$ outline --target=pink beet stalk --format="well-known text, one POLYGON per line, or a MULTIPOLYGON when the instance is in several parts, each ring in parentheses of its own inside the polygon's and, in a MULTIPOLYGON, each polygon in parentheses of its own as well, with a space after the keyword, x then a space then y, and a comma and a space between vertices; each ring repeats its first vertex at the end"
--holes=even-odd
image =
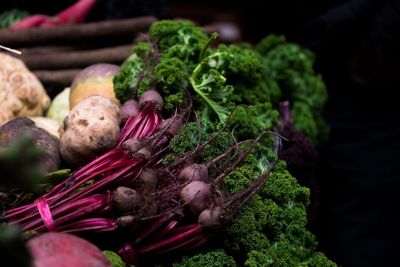
POLYGON ((63 225, 59 228, 61 231, 69 233, 86 232, 88 231, 93 232, 104 232, 113 231, 117 229, 118 225, 116 221, 111 219, 103 218, 87 218, 89 219, 84 219, 79 221, 73 222, 69 224, 63 225))
POLYGON ((46 15, 41 14, 37 14, 35 15, 29 16, 17 22, 10 26, 11 29, 17 29, 30 28, 38 26, 47 21, 48 21, 49 17, 46 15))
POLYGON ((71 24, 75 24, 84 22, 90 12, 96 3, 96 0, 79 0, 74 4, 57 14, 50 18, 39 26, 43 27, 47 27, 61 25, 71 24))
POLYGON ((174 235, 170 237, 153 244, 144 247, 139 249, 138 252, 143 254, 167 248, 170 246, 174 246, 185 241, 187 241, 196 236, 204 231, 203 227, 199 224, 192 224, 194 225, 190 225, 190 228, 183 232, 174 235))
POLYGON ((110 193, 105 194, 101 194, 93 195, 89 197, 79 200, 71 202, 67 204, 57 208, 51 207, 51 214, 45 217, 41 214, 37 219, 31 220, 24 222, 25 220, 11 221, 8 223, 12 224, 19 223, 23 231, 29 230, 33 230, 41 232, 48 230, 58 230, 58 226, 68 222, 70 222, 81 217, 85 215, 90 214, 108 209, 111 209, 111 200, 110 193), (50 219, 47 218, 51 216, 51 221, 53 222, 52 229, 49 229, 48 223, 45 221, 50 219))
POLYGON ((158 111, 154 105, 149 104, 142 109, 137 116, 129 118, 126 122, 124 126, 121 131, 117 144, 120 145, 127 140, 140 137, 147 137, 153 134, 159 127, 161 123, 161 117, 158 111))

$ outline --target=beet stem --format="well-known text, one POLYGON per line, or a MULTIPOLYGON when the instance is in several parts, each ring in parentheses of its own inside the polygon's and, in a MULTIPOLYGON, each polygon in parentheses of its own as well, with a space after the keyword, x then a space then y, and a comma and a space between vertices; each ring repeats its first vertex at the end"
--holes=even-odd
POLYGON ((137 244, 150 235, 156 231, 163 225, 167 222, 171 220, 175 215, 175 214, 171 212, 167 214, 158 219, 149 226, 137 237, 135 239, 133 242, 133 244, 137 244))
POLYGON ((161 241, 154 244, 143 247, 138 250, 139 254, 149 253, 150 252, 170 246, 174 246, 179 243, 192 236, 195 236, 199 234, 204 230, 202 226, 199 224, 194 224, 192 228, 182 233, 180 233, 171 237, 161 241))

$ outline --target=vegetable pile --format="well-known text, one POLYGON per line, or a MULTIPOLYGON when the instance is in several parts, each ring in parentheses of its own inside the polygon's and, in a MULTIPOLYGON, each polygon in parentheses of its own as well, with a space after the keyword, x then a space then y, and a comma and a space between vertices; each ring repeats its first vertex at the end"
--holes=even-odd
POLYGON ((121 261, 138 266, 337 266, 317 250, 317 242, 313 234, 307 230, 307 212, 310 205, 310 188, 303 186, 312 184, 317 153, 315 147, 322 142, 326 133, 320 114, 327 96, 322 79, 312 71, 313 59, 311 54, 294 44, 287 43, 282 37, 269 36, 254 47, 248 44, 212 45, 218 34, 207 35, 201 28, 188 21, 180 20, 175 21, 166 20, 153 23, 144 42, 136 43, 130 56, 113 75, 114 95, 106 94, 96 95, 94 88, 76 91, 74 98, 78 99, 63 122, 60 144, 61 155, 72 170, 70 174, 31 202, 8 208, 1 220, 11 225, 18 225, 22 232, 44 236, 46 232, 64 232, 85 237, 103 250, 114 266, 121 266, 121 261))

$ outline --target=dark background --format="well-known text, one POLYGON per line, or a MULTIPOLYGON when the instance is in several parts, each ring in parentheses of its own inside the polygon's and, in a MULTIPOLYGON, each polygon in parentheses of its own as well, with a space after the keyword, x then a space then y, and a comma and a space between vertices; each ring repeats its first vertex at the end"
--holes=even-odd
MULTIPOLYGON (((246 41, 255 41, 263 37, 267 33, 282 33, 287 34, 292 32, 296 27, 327 8, 333 4, 344 1, 337 0, 333 1, 300 0, 294 1, 287 0, 275 1, 259 1, 255 0, 241 1, 202 0, 204 1, 154 0, 98 0, 96 7, 90 16, 88 20, 98 20, 108 18, 129 17, 141 15, 155 15, 160 18, 184 17, 193 19, 201 24, 208 24, 215 21, 226 20, 238 22, 243 30, 243 36, 246 41)), ((1 1, 0 7, 0 11, 12 8, 18 8, 30 11, 32 13, 54 14, 74 3, 76 0, 39 0, 35 1, 21 0, 15 0, 11 1, 1 1)))

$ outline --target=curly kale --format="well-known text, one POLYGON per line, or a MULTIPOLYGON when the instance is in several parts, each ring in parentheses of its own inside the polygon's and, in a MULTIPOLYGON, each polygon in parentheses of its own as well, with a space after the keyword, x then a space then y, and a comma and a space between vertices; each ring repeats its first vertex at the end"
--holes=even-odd
POLYGON ((290 109, 293 119, 295 127, 299 132, 303 133, 310 138, 313 143, 313 144, 318 143, 318 138, 319 130, 315 121, 314 116, 310 108, 306 103, 297 101, 293 103, 290 109))
MULTIPOLYGON (((309 189, 299 185, 295 177, 290 174, 284 161, 278 161, 275 166, 267 182, 258 194, 248 203, 243 207, 233 222, 226 230, 225 249, 234 255, 238 263, 242 262, 246 266, 297 266, 303 262, 312 262, 317 245, 314 235, 306 229, 307 219, 307 208, 309 204, 309 189)), ((260 171, 254 168, 257 158, 253 155, 242 167, 238 168, 224 179, 223 189, 228 192, 235 192, 247 186, 250 182, 260 171)))
MULTIPOLYGON (((199 128, 198 123, 194 122, 190 122, 185 124, 178 134, 171 139, 170 146, 172 153, 166 156, 163 161, 164 164, 167 165, 172 162, 178 157, 196 148, 199 144, 199 128)), ((226 150, 233 144, 233 140, 231 134, 225 131, 223 131, 219 136, 208 145, 197 160, 199 162, 204 162, 209 160, 221 154, 226 150)), ((209 121, 201 121, 200 124, 201 134, 201 138, 200 143, 203 143, 208 140, 217 129, 215 124, 209 121)))
POLYGON ((227 45, 221 44, 215 51, 208 56, 207 60, 209 66, 216 69, 227 79, 228 83, 234 87, 234 94, 232 95, 234 103, 249 104, 262 103, 269 102, 269 89, 263 81, 265 74, 265 69, 262 61, 258 54, 254 51, 250 45, 242 44, 235 44, 227 45))
MULTIPOLYGON (((308 188, 304 187, 301 187, 298 183, 297 179, 288 172, 285 167, 284 171, 277 172, 273 172, 268 181, 268 185, 261 190, 259 194, 267 198, 271 199, 277 203, 281 205, 285 205, 290 202, 294 202, 299 203, 306 207, 309 205, 309 197, 310 193, 308 188)), ((282 161, 280 164, 284 164, 282 161)))
POLYGON ((9 27, 15 23, 23 19, 29 15, 29 11, 28 13, 27 11, 14 8, 15 9, 6 10, 1 13, 0 14, 0 29, 8 28, 9 27))
POLYGON ((336 267, 337 265, 326 257, 325 254, 324 254, 320 252, 314 252, 311 256, 304 261, 299 264, 299 267, 336 267))
POLYGON ((262 55, 266 55, 269 52, 278 46, 286 43, 286 38, 283 36, 279 36, 271 34, 265 37, 255 46, 255 50, 262 55))
POLYGON ((164 108, 168 111, 174 111, 180 104, 184 102, 184 91, 183 89, 187 87, 187 73, 184 62, 177 58, 165 58, 163 57, 157 65, 155 69, 156 76, 158 88, 163 95, 164 103, 164 108))
POLYGON ((226 229, 227 237, 225 243, 228 249, 235 252, 243 253, 253 250, 260 250, 269 246, 270 242, 267 236, 263 231, 267 223, 270 219, 270 209, 275 208, 268 206, 258 194, 252 200, 243 207, 231 225, 226 229))
POLYGON ((319 252, 315 252, 313 253, 303 261, 298 257, 293 255, 297 254, 297 250, 302 250, 302 247, 298 247, 294 246, 285 240, 283 240, 273 244, 272 246, 266 249, 257 251, 255 250, 251 251, 247 260, 245 261, 244 266, 249 267, 285 267, 289 266, 310 267, 336 267, 337 265, 333 262, 328 259, 323 253, 319 252))
POLYGON ((150 51, 150 45, 147 43, 138 43, 133 49, 133 54, 128 58, 125 61, 121 66, 120 70, 115 76, 113 80, 115 94, 118 100, 122 103, 132 98, 139 96, 148 89, 151 83, 152 77, 152 71, 151 66, 152 54, 148 51, 150 51))
POLYGON ((242 105, 235 108, 231 117, 228 123, 230 129, 234 129, 234 134, 239 140, 243 140, 256 137, 259 134, 264 131, 271 130, 278 124, 279 118, 279 114, 277 110, 273 108, 272 104, 268 102, 252 105, 246 106, 242 105))
POLYGON ((176 57, 188 64, 188 69, 193 71, 194 67, 193 61, 198 63, 201 52, 205 46, 206 48, 209 38, 205 32, 201 27, 196 27, 192 22, 184 20, 162 20, 152 24, 149 30, 149 35, 152 40, 154 40, 158 48, 164 55, 164 56, 169 58, 176 57))
POLYGON ((154 56, 148 43, 140 43, 133 48, 134 53, 122 64, 120 72, 114 77, 114 89, 116 96, 122 103, 133 97, 138 97, 151 86, 151 84, 156 83, 157 87, 164 98, 165 110, 170 111, 174 111, 178 105, 184 101, 184 90, 187 86, 187 72, 184 63, 178 58, 161 57, 157 65, 154 67, 154 56))
POLYGON ((315 58, 312 52, 308 50, 301 48, 298 44, 283 42, 285 43, 278 43, 269 50, 260 49, 260 46, 263 47, 263 40, 256 46, 256 50, 260 53, 263 58, 264 63, 270 73, 275 76, 274 78, 280 79, 284 78, 285 74, 288 70, 292 70, 299 73, 305 73, 314 74, 314 70, 313 67, 315 58))
MULTIPOLYGON (((281 135, 287 138, 287 140, 283 141, 281 149, 279 152, 279 157, 286 161, 288 169, 293 176, 295 176, 299 183, 304 186, 310 188, 310 199, 311 203, 308 211, 310 220, 313 218, 318 200, 319 188, 316 178, 316 172, 318 157, 318 151, 307 136, 296 129, 289 108, 289 103, 281 103, 280 108, 282 118, 278 130, 281 135)), ((303 103, 299 103, 297 106, 304 106, 308 110, 307 106, 303 103)), ((302 119, 297 121, 301 123, 302 119)))
POLYGON ((279 102, 288 101, 292 104, 292 112, 295 123, 298 130, 308 136, 312 140, 313 144, 319 145, 326 140, 327 128, 321 121, 321 112, 327 100, 327 91, 321 76, 315 73, 313 67, 315 58, 311 51, 302 48, 298 45, 293 43, 288 43, 283 36, 278 36, 270 35, 262 40, 255 48, 261 56, 265 67, 271 90, 274 105, 277 97, 279 102), (273 86, 278 85, 279 90, 273 86))
POLYGON ((190 257, 185 257, 179 262, 173 264, 173 267, 230 267, 236 267, 237 265, 233 257, 226 254, 225 250, 220 249, 217 249, 206 252, 200 253, 190 257))
POLYGON ((201 117, 205 120, 215 120, 213 119, 216 115, 219 122, 224 123, 228 117, 230 112, 230 101, 233 91, 233 87, 224 83, 226 83, 226 79, 220 72, 213 68, 209 67, 206 58, 201 63, 196 66, 190 77, 190 82, 193 89, 200 101, 196 101, 201 111, 201 117))
POLYGON ((126 267, 126 265, 118 254, 114 253, 116 252, 105 250, 107 251, 103 251, 103 253, 107 258, 110 262, 112 266, 113 267, 126 267))
MULTIPOLYGON (((120 91, 124 95, 139 94, 147 86, 154 83, 163 95, 168 111, 173 110, 182 103, 187 92, 192 94, 193 106, 200 118, 200 123, 192 122, 186 123, 178 134, 172 139, 168 148, 170 153, 164 157, 163 164, 167 165, 207 140, 226 122, 227 128, 194 159, 198 163, 207 161, 223 153, 237 141, 254 138, 264 131, 279 129, 279 114, 276 108, 281 101, 290 100, 295 129, 306 135, 314 144, 320 142, 326 131, 320 128, 323 123, 321 112, 327 98, 325 86, 321 77, 315 74, 313 69, 314 57, 312 53, 292 43, 287 43, 284 37, 272 35, 264 39, 254 48, 247 44, 221 45, 211 49, 210 44, 217 36, 213 35, 209 38, 202 29, 188 21, 176 20, 157 21, 152 25, 149 32, 150 44, 141 44, 134 49, 136 63, 123 63, 132 65, 121 69, 120 91)), ((314 266, 334 266, 322 253, 316 252, 317 243, 313 234, 306 229, 307 219, 307 210, 310 204, 310 190, 300 185, 283 160, 278 161, 275 152, 278 147, 276 137, 268 137, 258 144, 244 162, 224 178, 220 189, 227 194, 237 192, 245 188, 264 171, 271 162, 277 161, 266 183, 251 201, 245 204, 230 225, 226 227, 221 243, 217 244, 218 249, 185 257, 179 262, 174 263, 174 267, 195 266, 314 266)), ((289 135, 292 147, 287 152, 307 152, 295 146, 304 144, 294 135, 289 135)), ((310 152, 310 161, 315 160, 310 152)))

